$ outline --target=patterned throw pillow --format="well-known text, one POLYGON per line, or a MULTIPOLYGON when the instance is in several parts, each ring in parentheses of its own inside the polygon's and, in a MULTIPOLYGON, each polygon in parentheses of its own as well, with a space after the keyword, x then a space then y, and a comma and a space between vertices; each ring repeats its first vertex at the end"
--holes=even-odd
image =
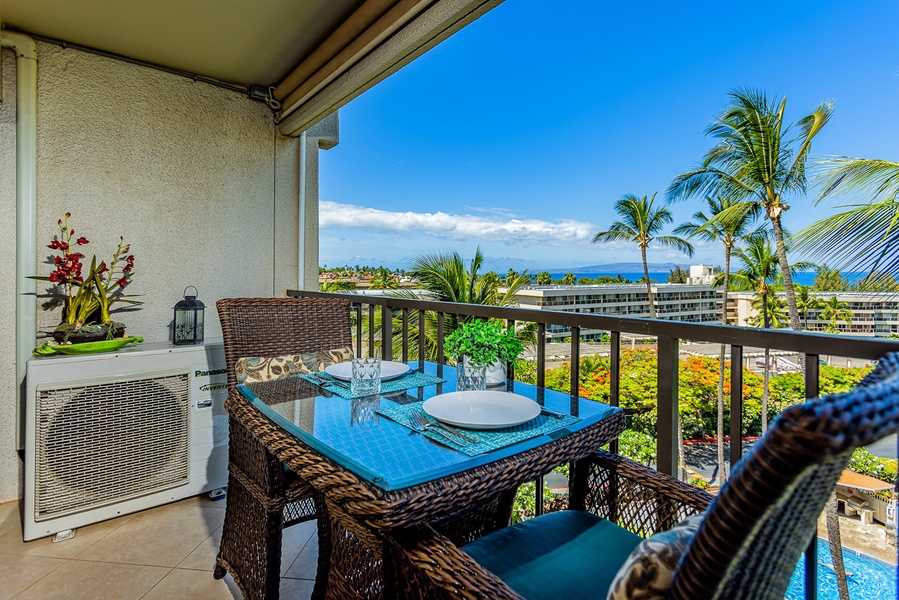
POLYGON ((703 518, 703 515, 692 515, 672 529, 657 533, 642 541, 633 551, 619 570, 608 592, 607 600, 628 600, 638 598, 642 600, 662 600, 668 597, 667 592, 672 583, 674 573, 682 556, 691 542, 703 518))
POLYGON ((235 376, 238 384, 266 381, 289 375, 298 375, 306 373, 322 371, 326 367, 332 364, 351 360, 354 356, 351 346, 344 347, 321 352, 273 357, 249 357, 239 358, 235 364, 235 376))

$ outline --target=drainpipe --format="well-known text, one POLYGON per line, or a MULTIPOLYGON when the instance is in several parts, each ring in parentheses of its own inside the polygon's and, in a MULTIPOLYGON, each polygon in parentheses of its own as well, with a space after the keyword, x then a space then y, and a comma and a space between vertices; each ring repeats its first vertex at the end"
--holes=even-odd
POLYGON ((36 281, 27 278, 36 273, 37 263, 36 238, 37 207, 36 188, 36 142, 37 62, 36 45, 33 39, 23 34, 4 30, 0 32, 0 46, 13 49, 16 57, 16 108, 17 114, 16 133, 16 349, 17 417, 17 448, 24 448, 24 392, 26 365, 34 345, 37 327, 36 308, 36 281))

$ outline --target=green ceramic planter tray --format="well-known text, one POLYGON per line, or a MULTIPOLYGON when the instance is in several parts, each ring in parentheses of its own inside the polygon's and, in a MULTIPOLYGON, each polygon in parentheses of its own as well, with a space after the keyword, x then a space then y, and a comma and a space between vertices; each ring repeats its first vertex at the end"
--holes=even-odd
POLYGON ((45 355, 50 355, 58 353, 73 355, 90 354, 116 350, 130 343, 139 343, 143 341, 143 337, 127 337, 108 340, 66 345, 57 345, 53 346, 45 344, 37 347, 33 350, 33 354, 40 356, 45 355))

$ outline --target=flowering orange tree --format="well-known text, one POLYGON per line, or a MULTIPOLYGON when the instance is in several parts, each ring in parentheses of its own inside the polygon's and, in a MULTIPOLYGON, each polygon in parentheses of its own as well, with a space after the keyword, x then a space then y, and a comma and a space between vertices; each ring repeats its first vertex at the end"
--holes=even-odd
MULTIPOLYGON (((719 361, 716 357, 689 356, 679 361, 679 414, 686 439, 706 439, 715 433, 717 416, 717 394, 719 361)), ((619 379, 619 403, 632 414, 630 428, 655 438, 657 391, 657 352, 653 349, 622 349, 619 379)), ((610 359, 606 356, 595 355, 582 357, 579 364, 578 394, 584 398, 607 402, 610 396, 610 359)), ((757 435, 761 433, 761 411, 762 377, 744 367, 742 371, 743 425, 743 435, 757 435)), ((773 418, 786 407, 804 400, 802 375, 798 373, 785 373, 771 377, 770 386, 769 418, 773 418)), ((820 390, 822 394, 844 391, 853 388, 870 368, 849 369, 821 366, 820 390)), ((545 387, 570 393, 571 364, 566 362, 558 367, 547 369, 545 376, 545 387)), ((532 383, 536 382, 536 369, 518 367, 515 378, 532 383)), ((725 362, 725 398, 729 397, 731 389, 729 362, 725 362)), ((725 406, 725 430, 729 429, 730 412, 729 401, 725 406)))

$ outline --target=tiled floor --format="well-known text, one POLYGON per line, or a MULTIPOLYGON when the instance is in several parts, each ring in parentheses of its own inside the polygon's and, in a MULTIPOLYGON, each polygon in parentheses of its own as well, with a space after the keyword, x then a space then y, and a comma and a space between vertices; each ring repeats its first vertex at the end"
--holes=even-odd
MULTIPOLYGON (((214 580, 212 571, 224 517, 225 501, 212 501, 204 495, 77 529, 74 539, 56 543, 47 538, 25 543, 22 539, 19 503, 0 503, 0 599, 145 600, 167 599, 202 600, 242 598, 230 575, 221 580, 214 580)), ((310 598, 317 561, 317 542, 314 521, 285 529, 282 548, 281 593, 284 598, 310 598)))

